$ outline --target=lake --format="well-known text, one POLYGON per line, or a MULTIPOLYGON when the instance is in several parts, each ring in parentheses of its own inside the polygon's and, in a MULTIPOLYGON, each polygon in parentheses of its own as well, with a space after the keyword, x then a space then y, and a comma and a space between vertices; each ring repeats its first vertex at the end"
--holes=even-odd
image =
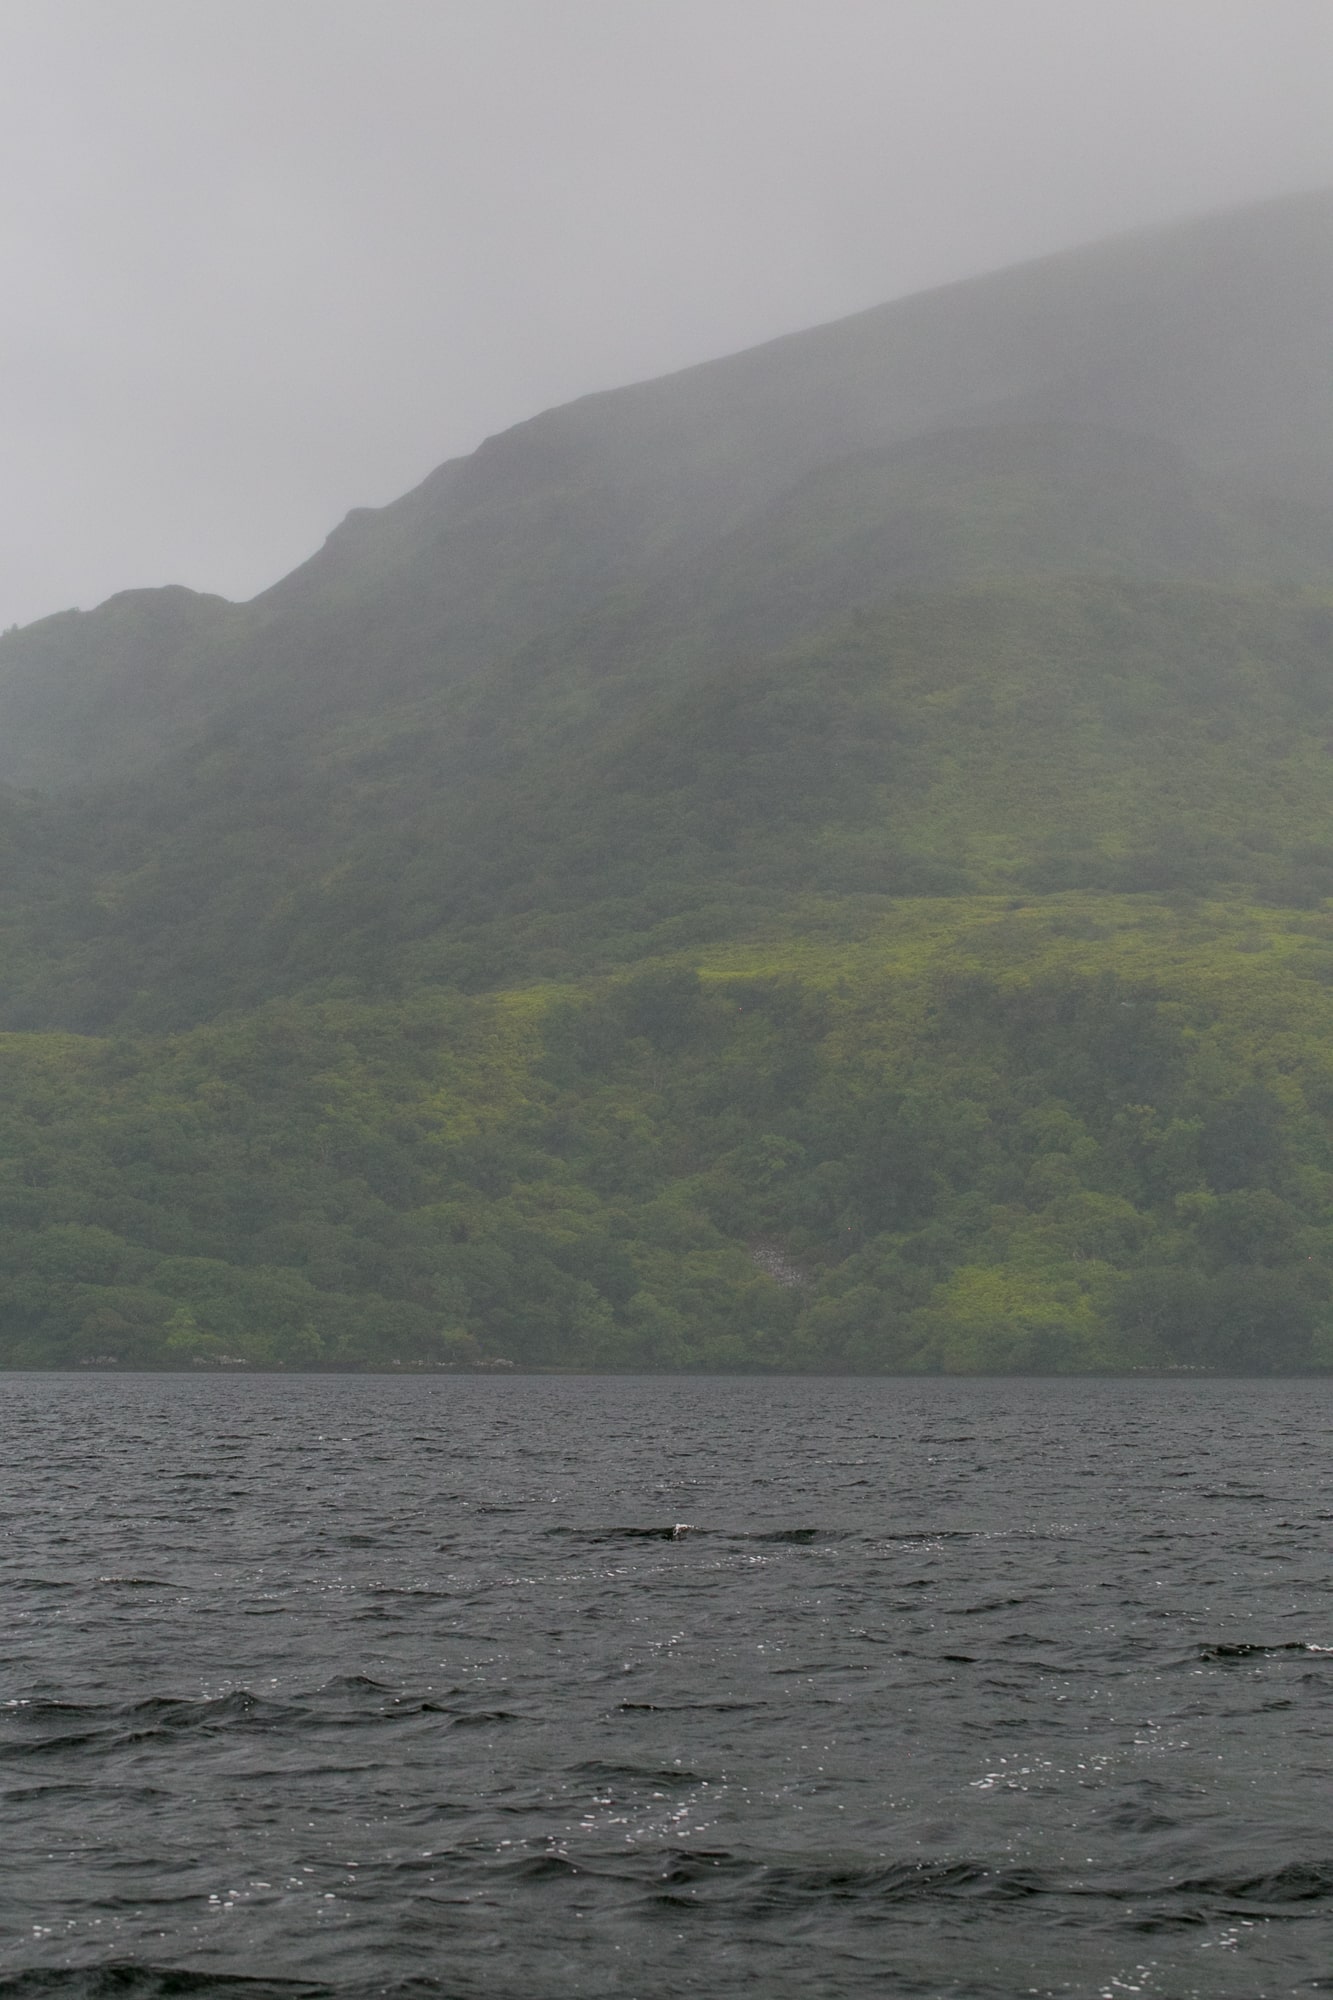
POLYGON ((760 1996, 1261 1996, 1333 1991, 1333 1382, 164 1376, 1 1377, 0 1995, 397 1996, 450 2000, 760 1996))

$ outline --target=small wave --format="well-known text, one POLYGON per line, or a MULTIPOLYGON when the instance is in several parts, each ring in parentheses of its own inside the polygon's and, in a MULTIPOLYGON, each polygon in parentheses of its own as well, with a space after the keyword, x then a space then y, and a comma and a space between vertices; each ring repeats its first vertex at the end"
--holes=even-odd
POLYGON ((770 1544, 805 1545, 816 1542, 841 1540, 846 1538, 843 1532, 815 1527, 799 1527, 795 1528, 756 1531, 740 1534, 735 1539, 770 1544))
POLYGON ((883 1544, 907 1544, 938 1543, 983 1539, 983 1531, 970 1529, 938 1528, 925 1528, 895 1531, 883 1531, 874 1536, 877 1542, 883 1544))
POLYGON ((130 1961, 112 1961, 93 1966, 19 1969, 0 1975, 0 2000, 43 2000, 43 1996, 52 1996, 52 2000, 188 2000, 228 2000, 264 2000, 271 1995, 276 2000, 322 2000, 332 1989, 304 1981, 219 1974, 181 1967, 160 1966, 130 1961))
POLYGON ((1302 1641, 1280 1642, 1219 1642, 1202 1645, 1195 1649, 1194 1657, 1207 1661, 1216 1661, 1280 1656, 1284 1654, 1313 1655, 1325 1655, 1333 1653, 1333 1647, 1302 1641))
POLYGON ((616 1705, 619 1713, 653 1713, 668 1714, 691 1713, 724 1713, 747 1712, 765 1705, 760 1703, 722 1699, 703 1701, 685 1701, 673 1703, 665 1703, 622 1701, 616 1705))
POLYGON ((804 1916, 814 1905, 826 1910, 832 1905, 903 1906, 958 1903, 1011 1905, 1067 1890, 1067 1884, 1033 1868, 992 1866, 972 1861, 885 1861, 868 1864, 849 1858, 808 1863, 766 1860, 728 1849, 670 1847, 636 1855, 617 1850, 571 1853, 561 1848, 513 1855, 501 1864, 501 1873, 512 1882, 574 1884, 592 1878, 614 1879, 636 1889, 642 1906, 674 1909, 724 1906, 733 1918, 742 1914, 756 1921, 787 1921, 804 1916))
POLYGON ((243 1688, 203 1699, 157 1696, 130 1703, 67 1703, 38 1700, 13 1702, 1 1714, 11 1729, 3 1754, 74 1749, 88 1745, 104 1747, 193 1734, 210 1735, 236 1729, 264 1731, 312 1731, 357 1729, 439 1714, 459 1726, 516 1719, 506 1709, 473 1707, 474 1690, 457 1687, 429 1694, 405 1694, 363 1675, 338 1676, 315 1689, 280 1700, 265 1698, 243 1688), (19 1724, 35 1732, 26 1742, 16 1733, 19 1724))
POLYGON ((1271 1910, 1294 1904, 1305 1905, 1333 1900, 1333 1861, 1322 1860, 1317 1862, 1291 1862, 1270 1870, 1243 1875, 1189 1878, 1172 1885, 1172 1897, 1199 1899, 1215 1904, 1265 1907, 1271 1910))
POLYGON ((317 1696, 333 1696, 379 1700, 392 1696, 394 1691, 386 1684, 365 1675, 353 1673, 337 1675, 322 1684, 317 1691, 317 1696))
POLYGON ((75 1703, 34 1700, 8 1703, 3 1718, 8 1725, 0 1754, 7 1758, 63 1754, 85 1749, 101 1749, 175 1738, 195 1731, 207 1735, 238 1727, 279 1729, 303 1718, 301 1709, 290 1704, 266 1700, 242 1689, 221 1696, 197 1700, 156 1696, 133 1702, 75 1703))
POLYGON ((705 1537, 737 1542, 785 1545, 804 1545, 815 1542, 846 1539, 845 1531, 812 1526, 751 1530, 732 1530, 702 1527, 684 1521, 669 1524, 612 1526, 596 1529, 583 1529, 571 1526, 555 1526, 544 1531, 548 1536, 578 1540, 594 1544, 612 1542, 655 1540, 678 1541, 686 1538, 705 1537))
POLYGON ((688 1788, 704 1782, 696 1772, 680 1767, 641 1766, 607 1761, 591 1760, 573 1767, 570 1776, 597 1784, 648 1786, 659 1789, 688 1788))
POLYGON ((1103 1816, 1104 1824, 1115 1831, 1135 1835, 1147 1835, 1178 1830, 1181 1823, 1179 1819, 1163 1813, 1148 1805, 1131 1803, 1112 1806, 1103 1816))
POLYGON ((557 1526, 544 1531, 551 1537, 573 1539, 593 1544, 648 1540, 673 1541, 682 1539, 686 1536, 708 1533, 687 1523, 674 1523, 667 1525, 637 1526, 619 1526, 596 1529, 583 1529, 566 1526, 557 1526))
POLYGON ((777 1914, 813 1902, 824 1904, 841 1901, 910 1903, 960 1898, 1010 1902, 1029 1898, 1063 1886, 1039 1871, 1017 1867, 1003 1868, 970 1861, 889 1861, 870 1863, 834 1858, 814 1863, 761 1861, 726 1849, 670 1849, 656 1856, 657 1892, 675 1901, 694 1900, 694 1892, 726 1884, 731 1895, 755 1915, 777 1914))
POLYGON ((431 1586, 420 1584, 403 1585, 387 1584, 374 1584, 366 1587, 366 1595, 373 1599, 418 1599, 438 1600, 447 1599, 452 1593, 431 1586))

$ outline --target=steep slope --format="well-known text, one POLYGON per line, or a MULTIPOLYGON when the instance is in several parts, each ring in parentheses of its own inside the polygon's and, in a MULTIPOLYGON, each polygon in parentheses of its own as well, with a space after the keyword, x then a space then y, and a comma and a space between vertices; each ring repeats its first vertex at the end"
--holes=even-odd
MULTIPOLYGON (((1326 335, 1333 318, 1333 194, 1313 194, 1127 237, 908 298, 647 384, 586 398, 496 436, 385 510, 357 510, 311 561, 247 608, 225 643, 199 655, 184 641, 143 733, 151 745, 178 741, 178 726, 228 707, 302 742, 348 710, 379 715, 391 701, 419 699, 589 612, 609 593, 679 569, 822 466, 931 432, 981 424, 1062 423, 1158 439, 1205 473, 1260 494, 1333 507, 1333 400, 1326 335)), ((115 678, 121 614, 91 613, 68 668, 49 660, 51 700, 81 748, 59 767, 63 777, 110 775, 82 706, 103 699, 86 670, 105 631, 106 673, 115 678)), ((42 768, 42 717, 31 713, 25 639, 9 673, 0 654, 0 742, 9 772, 42 768)))
POLYGON ((812 466, 959 424, 1065 420, 1169 441, 1206 471, 1332 503, 1333 409, 1325 333, 1333 318, 1333 194, 1317 194, 1116 240, 891 304, 645 385, 587 398, 490 440, 472 459, 447 467, 391 510, 352 517, 316 559, 270 596, 276 607, 330 588, 362 592, 384 582, 399 593, 411 571, 423 601, 449 608, 459 652, 517 642, 525 625, 544 625, 662 557, 678 560, 790 488, 812 466))
POLYGON ((963 592, 906 594, 801 648, 672 685, 546 767, 540 784, 508 767, 478 797, 469 818, 411 822, 385 881, 385 904, 407 939, 445 923, 438 947, 416 946, 414 962, 446 977, 466 925, 514 952, 509 967, 570 975, 589 944, 607 951, 626 930, 648 951, 770 922, 800 892, 832 897, 1089 888, 1151 891, 1227 887, 1298 903, 1333 891, 1333 595, 1075 579, 1056 584, 1006 582, 963 592))
POLYGON ((946 433, 821 467, 702 554, 624 590, 490 669, 293 742, 262 701, 218 721, 153 774, 69 807, 60 818, 65 874, 31 873, 18 883, 27 945, 9 951, 0 982, 13 1023, 176 1025, 332 977, 383 984, 425 975, 467 985, 543 972, 568 977, 624 957, 770 921, 793 896, 1027 889, 1056 882, 1150 887, 1230 882, 1267 895, 1283 880, 1320 881, 1318 854, 1333 836, 1324 730, 1330 625, 1313 580, 1332 573, 1333 525, 1305 503, 1249 503, 1154 441, 1049 424, 946 433))
POLYGON ((854 454, 962 425, 1057 421, 1121 431, 1171 444, 1201 469, 1262 490, 1333 504, 1333 398, 1325 338, 1333 316, 1333 194, 1316 194, 1127 237, 912 297, 647 384, 587 398, 524 423, 442 470, 390 509, 353 515, 315 559, 267 596, 273 636, 327 598, 344 617, 363 601, 395 605, 373 663, 325 626, 330 651, 319 671, 327 692, 370 671, 377 699, 386 682, 475 665, 576 613, 612 588, 688 558, 791 488, 808 470, 854 454))

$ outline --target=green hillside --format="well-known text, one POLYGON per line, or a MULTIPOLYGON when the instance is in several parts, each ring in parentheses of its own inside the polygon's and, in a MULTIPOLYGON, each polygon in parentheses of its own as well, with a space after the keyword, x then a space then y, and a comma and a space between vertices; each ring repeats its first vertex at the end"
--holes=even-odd
POLYGON ((1333 312, 1333 198, 1319 195, 1128 239, 950 288, 522 424, 387 509, 353 515, 304 569, 245 607, 180 591, 134 592, 0 639, 0 1185, 0 1358, 12 1364, 477 1365, 963 1369, 1333 1367, 1333 312))
POLYGON ((813 911, 806 936, 582 986, 468 997, 425 989, 392 1005, 294 1000, 158 1043, 27 1034, 4 1042, 3 1349, 10 1363, 459 1365, 489 1354, 539 1366, 977 1369, 1163 1367, 1311 1368, 1333 1365, 1333 920, 1202 902, 1187 916, 1144 898, 1064 897, 1028 904, 982 899, 921 900, 883 920, 849 909, 844 941, 813 911))

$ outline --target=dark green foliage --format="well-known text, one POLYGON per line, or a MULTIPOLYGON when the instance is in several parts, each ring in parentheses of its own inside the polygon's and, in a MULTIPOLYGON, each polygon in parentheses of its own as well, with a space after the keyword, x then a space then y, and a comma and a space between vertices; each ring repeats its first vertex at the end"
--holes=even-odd
POLYGON ((1333 1364, 1333 1174, 1322 1113, 1333 998, 1278 962, 1237 1002, 1198 969, 1144 983, 1115 969, 1113 949, 1077 944, 1046 974, 847 969, 835 983, 660 966, 572 997, 454 1000, 423 994, 395 1007, 289 1004, 159 1045, 11 1036, 4 1046, 1 1315, 10 1363, 465 1365, 491 1354, 534 1366, 967 1368, 1210 1367, 1269 1370, 1333 1364), (1284 1051, 1281 1092, 1256 1074, 1252 1015, 1258 998, 1284 1051))

